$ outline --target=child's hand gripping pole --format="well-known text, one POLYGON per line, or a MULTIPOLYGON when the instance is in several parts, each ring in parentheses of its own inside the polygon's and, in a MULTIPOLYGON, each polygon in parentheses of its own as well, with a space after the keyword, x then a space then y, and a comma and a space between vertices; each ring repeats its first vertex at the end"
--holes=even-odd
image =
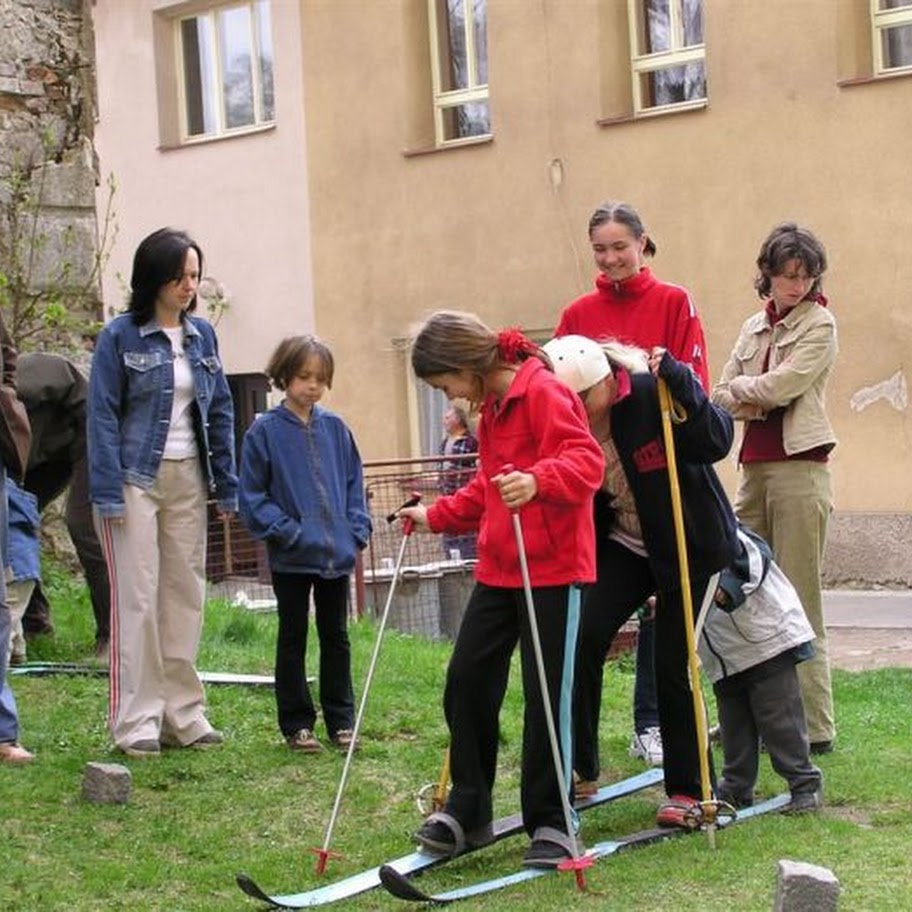
MULTIPOLYGON (((367 673, 361 700, 355 721, 332 811, 327 827, 322 847, 313 849, 317 856, 316 873, 321 875, 325 870, 327 861, 330 856, 337 857, 337 853, 330 852, 329 847, 338 815, 354 752, 357 746, 361 726, 381 643, 397 582, 399 578, 403 559, 408 539, 415 527, 414 521, 405 517, 402 522, 403 536, 381 619, 371 659, 367 673)), ((414 491, 412 495, 399 509, 415 506, 420 502, 421 494, 414 491)), ((398 516, 398 510, 386 517, 388 522, 393 522, 398 516)))
MULTIPOLYGON (((707 748, 708 742, 705 711, 700 683, 700 667, 697 651, 691 588, 683 516, 683 511, 679 486, 672 423, 673 402, 665 380, 660 377, 657 381, 658 394, 667 463, 680 576, 688 657, 688 663, 699 758, 701 787, 701 822, 707 824, 707 835, 710 848, 715 848, 715 827, 718 805, 712 798, 707 748)), ((705 611, 701 609, 701 626, 705 611)))
MULTIPOLYGON (((578 890, 586 890, 584 870, 593 864, 592 857, 580 853, 575 833, 569 799, 569 792, 556 733, 537 622, 535 614, 531 583, 521 522, 518 509, 512 509, 511 513, 519 560, 529 624, 552 755, 561 798, 563 814, 572 857, 560 863, 557 868, 562 871, 573 870, 578 890)), ((506 464, 499 474, 504 475, 514 471, 512 464, 506 464)))

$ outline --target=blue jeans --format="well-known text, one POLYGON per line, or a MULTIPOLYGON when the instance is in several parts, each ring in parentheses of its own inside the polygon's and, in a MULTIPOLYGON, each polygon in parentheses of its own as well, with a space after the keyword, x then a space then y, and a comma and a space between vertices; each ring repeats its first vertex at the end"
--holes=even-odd
MULTIPOLYGON (((14 696, 6 679, 7 673, 11 627, 11 614, 6 603, 6 588, 4 574, 0 572, 0 743, 18 741, 18 716, 14 696)), ((0 501, 0 553, 4 567, 7 563, 7 539, 8 521, 6 496, 1 496, 0 501)), ((0 491, 5 490, 5 470, 0 463, 0 491)))
POLYGON ((7 672, 11 626, 11 613, 5 602, 5 583, 0 578, 0 743, 13 742, 18 741, 18 716, 15 700, 11 689, 6 679, 7 672))

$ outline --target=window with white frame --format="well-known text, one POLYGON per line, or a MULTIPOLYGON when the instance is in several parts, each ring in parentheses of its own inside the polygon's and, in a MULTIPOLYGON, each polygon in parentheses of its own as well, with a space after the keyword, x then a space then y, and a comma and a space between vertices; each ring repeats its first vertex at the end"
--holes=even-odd
POLYGON ((487 63, 487 0, 428 0, 434 105, 435 134, 437 145, 448 145, 491 134, 489 106, 487 63))
POLYGON ((213 7, 206 11, 175 19, 177 59, 179 77, 181 136, 184 141, 222 136, 273 123, 275 118, 273 68, 273 51, 269 0, 254 1, 213 7))
POLYGON ((638 115, 672 109, 679 109, 705 106, 707 99, 702 0, 628 0, 628 16, 630 35, 634 112, 638 115))
POLYGON ((871 0, 873 44, 875 75, 891 74, 898 71, 912 72, 912 0, 871 0))

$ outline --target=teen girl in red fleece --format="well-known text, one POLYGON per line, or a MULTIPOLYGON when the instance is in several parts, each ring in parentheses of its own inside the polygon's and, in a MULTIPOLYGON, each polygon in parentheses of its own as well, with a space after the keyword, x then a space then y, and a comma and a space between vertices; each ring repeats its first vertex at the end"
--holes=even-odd
POLYGON ((598 207, 589 221, 589 236, 598 273, 596 280, 596 290, 572 301, 562 313, 554 336, 581 335, 597 341, 613 340, 650 351, 654 346, 664 347, 675 359, 692 367, 707 394, 710 388, 704 334, 699 316, 687 290, 683 287, 659 281, 644 261, 656 253, 655 243, 646 233, 639 215, 629 203, 608 201, 598 207))
MULTIPOLYGON (((598 274, 595 291, 578 298, 564 309, 554 336, 580 335, 599 342, 614 341, 651 351, 654 347, 663 347, 678 361, 691 366, 706 393, 710 389, 704 334, 700 319, 686 289, 657 280, 644 261, 656 253, 656 245, 646 232, 638 212, 627 202, 606 201, 596 209, 589 221, 589 237, 598 274)), ((654 660, 655 620, 651 609, 641 612, 636 660, 636 678, 634 700, 634 730, 630 752, 652 765, 662 766, 664 757, 659 722, 654 660)), ((582 782, 578 790, 582 793, 594 790, 598 783, 582 782)))
POLYGON ((507 684, 511 654, 519 641, 525 699, 521 794, 523 822, 532 840, 523 863, 548 867, 574 855, 565 826, 557 774, 552 763, 545 711, 538 680, 511 512, 520 511, 550 699, 563 761, 565 781, 570 779, 571 739, 570 702, 579 611, 579 585, 595 580, 593 498, 603 478, 604 456, 590 433, 583 403, 555 377, 542 350, 516 330, 494 332, 472 314, 439 311, 428 319, 413 342, 412 363, 416 375, 451 398, 463 397, 479 406, 479 471, 465 487, 431 505, 403 509, 400 514, 435 532, 459 533, 479 529, 476 580, 448 669, 443 704, 450 733, 452 789, 443 813, 431 815, 415 836, 427 851, 450 855, 491 840, 492 796, 498 749, 498 715, 507 684))

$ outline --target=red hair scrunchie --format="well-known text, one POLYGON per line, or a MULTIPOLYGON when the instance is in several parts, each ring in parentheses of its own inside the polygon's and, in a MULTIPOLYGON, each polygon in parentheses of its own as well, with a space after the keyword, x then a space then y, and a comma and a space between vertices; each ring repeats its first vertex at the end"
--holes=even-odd
POLYGON ((498 354, 505 363, 518 363, 521 354, 531 355, 535 353, 537 346, 530 340, 516 327, 512 327, 502 330, 497 337, 498 354))

